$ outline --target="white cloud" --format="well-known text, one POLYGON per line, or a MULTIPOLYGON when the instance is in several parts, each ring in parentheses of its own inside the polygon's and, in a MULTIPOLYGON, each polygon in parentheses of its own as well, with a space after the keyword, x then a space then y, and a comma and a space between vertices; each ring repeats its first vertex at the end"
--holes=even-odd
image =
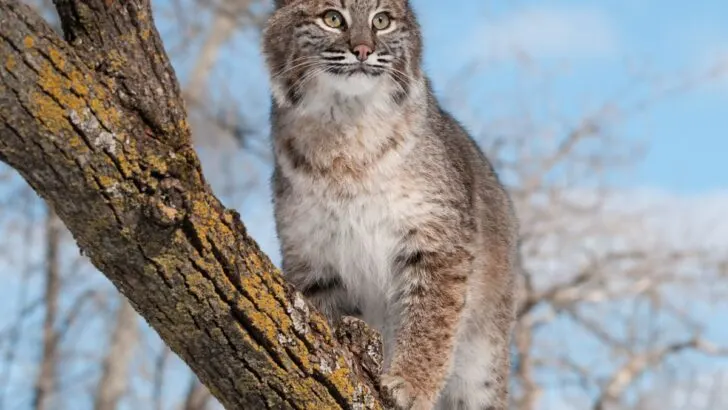
POLYGON ((476 30, 475 38, 484 42, 482 46, 475 48, 469 43, 469 53, 478 52, 480 57, 500 59, 520 54, 524 54, 532 58, 598 58, 612 55, 618 48, 619 39, 615 29, 605 14, 597 10, 580 8, 561 9, 553 8, 530 8, 517 11, 487 22, 476 30))
MULTIPOLYGON (((728 189, 718 189, 706 192, 687 194, 647 186, 630 189, 615 189, 603 197, 604 205, 602 210, 594 213, 564 214, 564 223, 580 235, 584 232, 595 232, 601 235, 612 235, 625 241, 624 246, 642 248, 671 246, 677 249, 698 249, 728 252, 728 219, 725 212, 728 207, 728 189)), ((588 190, 575 190, 567 196, 569 203, 585 205, 595 203, 600 197, 588 190)))
POLYGON ((728 220, 725 212, 728 207, 728 190, 717 190, 700 194, 684 195, 658 190, 643 189, 624 193, 615 205, 620 203, 625 207, 632 207, 642 209, 648 217, 646 221, 646 229, 656 235, 651 240, 669 244, 678 247, 690 247, 707 250, 728 252, 728 220))

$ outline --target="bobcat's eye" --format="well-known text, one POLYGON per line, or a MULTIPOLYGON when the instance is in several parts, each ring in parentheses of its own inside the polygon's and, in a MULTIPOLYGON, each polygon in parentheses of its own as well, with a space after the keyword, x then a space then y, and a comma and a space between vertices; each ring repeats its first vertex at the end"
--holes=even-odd
POLYGON ((338 11, 330 10, 324 13, 323 19, 324 23, 328 26, 332 28, 342 28, 344 21, 343 16, 338 11))
POLYGON ((378 30, 382 30, 386 29, 390 26, 391 22, 391 20, 389 16, 386 12, 381 12, 374 16, 372 25, 373 24, 374 28, 378 30))

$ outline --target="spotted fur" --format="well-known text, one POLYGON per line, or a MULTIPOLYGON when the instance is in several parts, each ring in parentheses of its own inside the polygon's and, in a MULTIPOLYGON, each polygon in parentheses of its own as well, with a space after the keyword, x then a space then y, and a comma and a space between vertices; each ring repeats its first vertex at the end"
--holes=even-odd
POLYGON ((283 272, 334 324, 342 314, 359 316, 383 333, 384 349, 382 384, 402 409, 504 410, 508 407, 509 338, 514 318, 514 269, 516 253, 517 223, 510 199, 485 156, 461 126, 440 107, 421 68, 422 40, 416 18, 407 0, 280 0, 264 31, 263 48, 270 76, 273 100, 271 117, 275 163, 273 179, 276 225, 283 256, 283 272), (328 26, 322 18, 330 9, 338 12, 346 22, 339 29, 328 26), (384 30, 375 30, 371 20, 384 11, 392 23, 384 30), (359 61, 352 50, 363 43, 373 51, 365 61, 359 61))

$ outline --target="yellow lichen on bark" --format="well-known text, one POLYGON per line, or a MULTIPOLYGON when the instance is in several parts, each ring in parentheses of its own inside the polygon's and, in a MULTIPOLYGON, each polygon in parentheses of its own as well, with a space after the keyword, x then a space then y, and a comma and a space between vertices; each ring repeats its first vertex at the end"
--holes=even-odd
POLYGON ((160 174, 167 174, 168 170, 168 160, 158 155, 147 155, 145 158, 145 163, 150 166, 151 170, 160 174))
MULTIPOLYGON (((55 136, 63 135, 63 142, 75 151, 76 157, 88 154, 90 145, 111 151, 115 160, 113 165, 109 160, 107 171, 118 169, 124 179, 141 174, 135 142, 126 136, 124 131, 121 112, 111 104, 108 95, 103 86, 97 83, 92 76, 68 61, 63 52, 50 45, 46 51, 49 60, 40 61, 37 82, 41 91, 33 91, 29 96, 29 108, 33 115, 39 119, 49 134, 55 136), (82 129, 90 140, 85 142, 74 125, 82 129), (115 149, 126 143, 128 149, 115 149)), ((120 175, 93 175, 105 189, 115 187, 120 175)), ((24 44, 35 44, 37 49, 31 52, 38 56, 38 44, 30 37, 26 37, 24 44)), ((167 165, 165 161, 160 160, 157 167, 164 171, 167 165)), ((6 61, 6 65, 15 66, 14 62, 6 61)))
MULTIPOLYGON (((71 91, 71 81, 63 76, 60 72, 56 71, 51 64, 44 62, 41 67, 38 79, 38 83, 42 89, 52 97, 59 105, 67 110, 72 110, 81 111, 82 108, 87 108, 86 102, 80 97, 71 91)), ((69 121, 65 117, 57 120, 69 121)))
POLYGON ((121 71, 126 63, 125 58, 116 50, 110 50, 105 57, 104 61, 111 72, 116 72, 121 71))
MULTIPOLYGON (((106 109, 102 101, 107 98, 104 92, 98 90, 99 95, 92 98, 88 104, 85 98, 89 93, 89 89, 84 83, 89 80, 87 76, 72 70, 68 75, 70 79, 60 72, 52 65, 47 62, 42 62, 38 76, 38 84, 45 93, 35 92, 31 99, 32 106, 35 110, 34 114, 46 120, 49 132, 56 133, 62 130, 73 130, 69 121, 72 111, 80 115, 84 109, 91 109, 100 122, 106 126, 112 127, 119 123, 120 113, 115 109, 106 109)), ((63 60, 57 61, 65 66, 63 60)))
POLYGON ((48 54, 51 61, 58 69, 62 71, 66 69, 66 62, 61 53, 57 49, 52 47, 48 50, 48 54))
POLYGON ((15 69, 16 65, 17 64, 15 59, 14 56, 10 55, 11 56, 8 56, 5 62, 5 67, 7 71, 11 72, 15 69))
POLYGON ((351 382, 351 373, 343 357, 340 357, 335 365, 335 369, 331 372, 330 378, 339 391, 341 391, 347 396, 351 397, 354 395, 355 389, 351 382))
POLYGON ((53 98, 42 92, 33 92, 30 97, 31 107, 34 116, 40 119, 47 131, 54 135, 59 135, 63 131, 72 131, 72 127, 66 117, 66 110, 58 104, 53 98))

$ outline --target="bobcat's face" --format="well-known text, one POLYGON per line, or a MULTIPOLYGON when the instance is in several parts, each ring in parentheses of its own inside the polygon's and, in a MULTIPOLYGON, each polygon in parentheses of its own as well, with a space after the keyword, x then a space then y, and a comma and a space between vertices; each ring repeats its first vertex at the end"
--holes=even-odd
POLYGON ((419 29, 412 11, 406 0, 279 0, 279 7, 269 21, 264 34, 263 47, 277 102, 294 104, 308 93, 330 88, 342 95, 362 95, 372 92, 385 92, 395 99, 404 97, 408 92, 414 78, 420 76, 421 42, 419 29))

